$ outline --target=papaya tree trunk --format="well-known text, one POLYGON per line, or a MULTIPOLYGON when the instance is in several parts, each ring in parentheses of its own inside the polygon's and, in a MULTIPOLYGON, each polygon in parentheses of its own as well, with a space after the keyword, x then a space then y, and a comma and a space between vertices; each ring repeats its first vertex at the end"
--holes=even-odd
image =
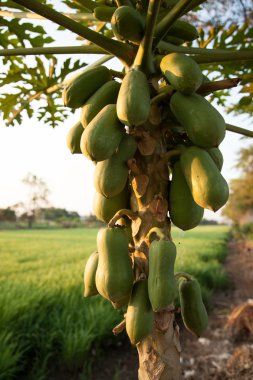
MULTIPOLYGON (((131 183, 132 187, 131 204, 131 209, 138 214, 139 218, 132 223, 132 227, 135 245, 134 260, 134 267, 136 280, 148 276, 148 267, 149 245, 147 235, 153 227, 158 227, 168 239, 171 239, 170 233, 171 227, 170 221, 167 215, 168 209, 169 173, 168 165, 164 157, 166 150, 166 135, 168 130, 167 126, 146 124, 142 128, 138 127, 133 133, 137 139, 138 143, 138 152, 133 160, 128 161, 131 172, 131 183)), ((180 356, 179 329, 175 322, 174 309, 174 305, 170 305, 167 309, 161 312, 155 313, 155 320, 153 329, 150 335, 137 344, 137 348, 139 356, 139 367, 138 376, 139 380, 177 380, 181 379, 180 356)))

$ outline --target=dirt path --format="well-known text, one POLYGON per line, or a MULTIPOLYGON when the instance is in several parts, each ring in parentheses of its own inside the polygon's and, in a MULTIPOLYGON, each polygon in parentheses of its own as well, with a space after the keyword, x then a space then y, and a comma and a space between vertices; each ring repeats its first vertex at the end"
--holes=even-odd
POLYGON ((183 332, 181 341, 184 348, 182 355, 182 360, 184 379, 193 380, 197 380, 201 379, 208 380, 253 380, 253 300, 249 301, 252 296, 253 299, 253 242, 240 241, 236 242, 232 241, 229 245, 229 253, 225 263, 225 267, 230 279, 231 285, 227 291, 216 295, 213 300, 214 307, 209 320, 209 326, 204 336, 199 339, 194 339, 188 332, 183 332), (236 311, 232 311, 237 307, 236 311))

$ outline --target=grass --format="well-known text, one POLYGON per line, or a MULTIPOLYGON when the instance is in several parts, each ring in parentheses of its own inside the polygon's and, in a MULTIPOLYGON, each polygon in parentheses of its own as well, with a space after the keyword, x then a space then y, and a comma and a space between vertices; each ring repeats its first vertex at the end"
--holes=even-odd
MULTIPOLYGON (((90 370, 91 350, 98 350, 109 340, 115 342, 119 339, 112 336, 111 328, 122 319, 122 312, 115 311, 109 302, 97 296, 90 299, 83 299, 83 268, 88 255, 95 250, 97 229, 73 229, 69 230, 36 230, 0 231, 0 289, 0 380, 20 379, 25 380, 42 380, 55 378, 49 373, 66 372, 66 379, 72 378, 72 374, 80 373, 79 379, 84 378, 84 373, 90 370)), ((186 233, 177 230, 173 231, 178 250, 177 270, 187 271, 197 277, 201 282, 206 300, 213 289, 223 287, 227 281, 220 262, 225 258, 227 228, 206 226, 186 233)))

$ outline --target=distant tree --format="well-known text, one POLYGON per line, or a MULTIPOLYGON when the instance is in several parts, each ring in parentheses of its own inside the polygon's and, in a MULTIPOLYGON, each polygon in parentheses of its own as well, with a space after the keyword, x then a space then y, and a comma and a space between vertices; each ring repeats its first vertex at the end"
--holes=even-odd
MULTIPOLYGON (((241 223, 246 215, 248 215, 249 219, 251 214, 253 219, 253 190, 252 192, 253 184, 253 145, 249 147, 241 149, 237 162, 236 166, 240 171, 240 178, 234 179, 230 182, 230 196, 229 201, 225 207, 223 211, 223 215, 229 218, 235 223, 241 223)), ((245 219, 245 223, 250 220, 245 219)))
POLYGON ((13 210, 9 207, 5 208, 0 209, 0 222, 7 222, 5 221, 11 222, 15 222, 16 220, 16 214, 14 210, 13 210))
POLYGON ((29 189, 28 200, 26 203, 22 203, 23 208, 25 209, 22 215, 23 217, 27 218, 28 222, 28 227, 32 229, 32 225, 36 218, 36 210, 49 205, 48 197, 50 192, 47 185, 44 180, 37 176, 29 172, 26 177, 22 181, 29 189))
POLYGON ((60 208, 51 207, 47 208, 41 208, 39 211, 45 220, 50 221, 57 221, 63 219, 63 218, 70 219, 80 220, 80 216, 77 212, 73 211, 69 211, 63 208, 60 208))

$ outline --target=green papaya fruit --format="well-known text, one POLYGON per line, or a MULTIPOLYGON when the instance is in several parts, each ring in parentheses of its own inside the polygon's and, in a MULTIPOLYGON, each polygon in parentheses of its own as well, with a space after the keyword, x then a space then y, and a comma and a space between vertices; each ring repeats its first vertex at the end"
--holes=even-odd
POLYGON ((124 124, 130 126, 137 126, 146 122, 148 118, 150 110, 150 93, 149 86, 146 75, 142 72, 136 69, 132 69, 127 72, 124 78, 121 85, 117 101, 117 114, 120 121, 124 124))
POLYGON ((118 210, 129 208, 129 193, 128 186, 126 186, 126 188, 120 193, 114 197, 108 198, 104 197, 104 196, 97 192, 95 193, 93 203, 93 211, 98 220, 104 221, 104 222, 108 223, 112 218, 118 210))
POLYGON ((98 20, 106 22, 110 22, 112 17, 114 13, 117 8, 116 7, 100 6, 98 7, 96 7, 93 12, 94 15, 98 20))
POLYGON ((189 138, 195 145, 205 148, 217 147, 225 137, 226 129, 225 122, 222 116, 208 101, 198 94, 192 94, 188 96, 184 95, 179 92, 177 92, 171 96, 170 108, 177 119, 186 130, 189 138))
POLYGON ((116 9, 111 19, 111 23, 112 29, 116 38, 120 40, 128 40, 136 43, 140 42, 143 36, 145 24, 144 20, 140 13, 135 9, 129 6, 121 6, 116 9))
POLYGON ((127 218, 122 218, 117 221, 117 224, 123 227, 124 232, 125 232, 128 239, 129 243, 133 245, 134 244, 132 234, 131 221, 126 217, 127 218))
POLYGON ((128 178, 129 169, 126 163, 127 160, 134 156, 135 152, 137 148, 137 143, 135 139, 131 135, 126 134, 122 139, 118 149, 116 153, 115 153, 108 159, 97 163, 95 170, 94 177, 94 184, 96 191, 108 198, 114 197, 121 192, 124 188, 127 182, 128 178))
POLYGON ((132 288, 134 279, 131 259, 128 250, 128 240, 124 231, 120 228, 115 227, 111 228, 107 227, 99 230, 97 237, 97 247, 99 256, 98 265, 96 273, 96 286, 99 293, 105 298, 115 303, 120 303, 124 299, 130 295, 132 288))
POLYGON ((170 218, 174 225, 183 230, 187 230, 191 229, 195 227, 200 223, 204 213, 204 209, 197 204, 194 200, 192 196, 191 192, 186 181, 180 165, 180 162, 176 162, 173 167, 172 174, 172 180, 170 188, 169 201, 170 206, 169 209, 170 218))
POLYGON ((82 134, 84 131, 83 127, 81 123, 82 122, 78 122, 67 132, 66 142, 69 149, 72 154, 77 154, 81 153, 80 142, 82 134))
POLYGON ((182 170, 195 202, 202 207, 215 211, 219 209, 227 202, 229 194, 229 189, 227 184, 213 160, 207 151, 198 147, 193 146, 188 148, 181 154, 180 161, 182 170))
POLYGON ((84 273, 84 297, 90 297, 95 295, 98 294, 98 293, 95 282, 96 272, 98 264, 98 252, 93 252, 89 257, 86 263, 84 273))
POLYGON ((187 22, 182 20, 176 20, 172 25, 168 31, 167 35, 176 37, 184 40, 185 41, 192 41, 198 38, 199 36, 197 29, 194 26, 187 22))
POLYGON ((111 104, 104 107, 92 120, 87 126, 84 130, 81 139, 80 145, 82 153, 88 158, 94 161, 102 161, 108 159, 117 149, 123 137, 125 132, 124 127, 120 122, 117 117, 116 110, 116 105, 111 104))
POLYGON ((223 162, 223 157, 221 151, 220 152, 219 148, 209 148, 211 149, 207 149, 207 151, 210 155, 215 163, 217 167, 220 171, 222 170, 223 162))
POLYGON ((84 129, 92 120, 106 105, 110 104, 114 104, 116 103, 120 85, 117 81, 111 80, 106 83, 91 96, 86 102, 82 108, 80 120, 84 129))
POLYGON ((65 106, 72 108, 78 108, 82 106, 92 94, 98 90, 101 86, 112 78, 110 70, 104 66, 98 66, 98 67, 87 69, 71 78, 67 81, 62 94, 62 98, 65 106))
POLYGON ((201 291, 200 286, 197 280, 193 279, 189 280, 179 280, 179 294, 182 318, 185 326, 189 331, 197 336, 201 336, 204 331, 207 327, 208 323, 208 317, 206 309, 202 300, 201 291))
POLYGON ((169 306, 174 300, 176 296, 177 292, 177 284, 174 275, 174 267, 176 256, 176 247, 174 243, 170 241, 162 240, 155 240, 150 244, 149 251, 149 266, 148 287, 148 291, 150 302, 152 306, 153 311, 157 312, 162 310, 169 306))
POLYGON ((150 334, 152 330, 154 322, 154 314, 149 300, 148 293, 148 287, 147 280, 141 280, 134 284, 130 300, 128 306, 126 316, 126 331, 130 340, 133 345, 135 345, 150 334))
POLYGON ((170 53, 161 59, 160 67, 163 74, 174 88, 179 91, 185 94, 190 94, 196 91, 201 86, 203 79, 202 72, 198 64, 191 58, 184 54, 178 53, 170 53))

